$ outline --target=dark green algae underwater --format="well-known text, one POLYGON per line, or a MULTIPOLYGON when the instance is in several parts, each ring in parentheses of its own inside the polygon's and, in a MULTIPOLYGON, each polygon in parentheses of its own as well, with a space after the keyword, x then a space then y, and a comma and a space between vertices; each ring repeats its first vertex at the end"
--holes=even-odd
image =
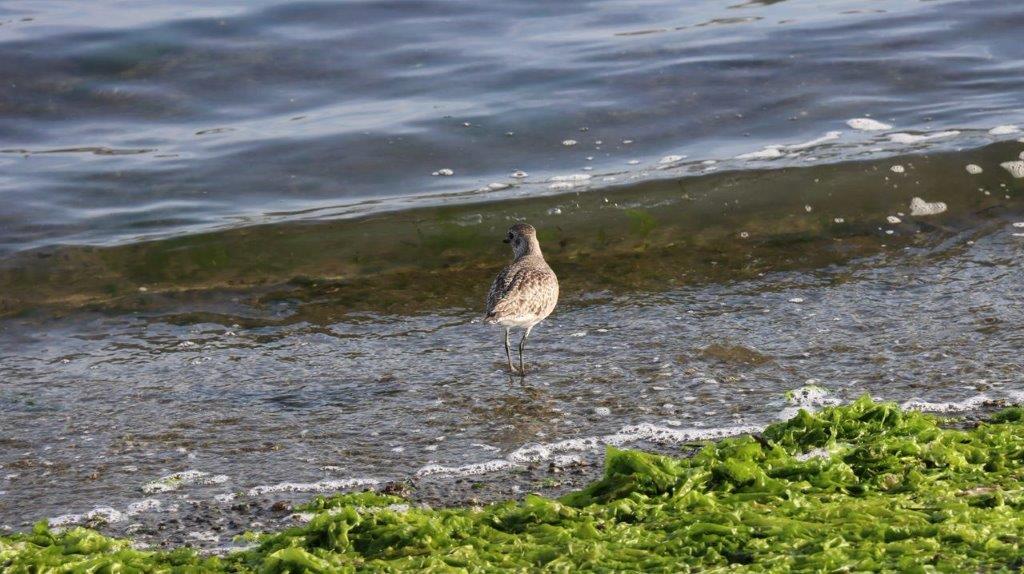
POLYGON ((488 571, 709 572, 870 571, 937 572, 1017 571, 1024 565, 1024 408, 1008 408, 971 429, 944 428, 939 418, 862 398, 848 405, 799 414, 758 434, 708 443, 690 458, 676 458, 609 448, 604 478, 584 489, 555 500, 537 496, 476 508, 437 509, 409 507, 401 498, 368 492, 316 499, 303 509, 314 516, 307 524, 272 534, 250 535, 257 545, 222 557, 200 555, 189 549, 149 552, 81 527, 55 533, 39 523, 33 532, 0 537, 0 571, 8 573, 69 572, 484 572, 488 571))

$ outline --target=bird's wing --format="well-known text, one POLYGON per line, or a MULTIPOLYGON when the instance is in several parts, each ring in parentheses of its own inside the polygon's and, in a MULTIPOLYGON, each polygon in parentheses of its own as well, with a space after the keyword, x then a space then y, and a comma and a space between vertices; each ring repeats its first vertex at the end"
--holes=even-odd
POLYGON ((489 306, 488 316, 499 317, 507 316, 512 317, 525 317, 546 315, 557 299, 558 293, 557 281, 553 272, 549 269, 524 268, 515 271, 507 282, 507 286, 502 292, 497 294, 497 299, 493 306, 489 306))
POLYGON ((508 290, 515 276, 513 267, 511 265, 504 268, 495 278, 488 293, 486 302, 485 313, 488 317, 492 315, 497 304, 508 290))

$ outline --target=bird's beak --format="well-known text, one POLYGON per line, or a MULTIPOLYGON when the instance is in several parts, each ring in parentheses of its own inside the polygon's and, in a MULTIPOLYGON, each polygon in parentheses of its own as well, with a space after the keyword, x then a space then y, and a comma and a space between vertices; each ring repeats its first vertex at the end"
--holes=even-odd
POLYGON ((503 239, 503 243, 509 244, 511 242, 508 238, 504 238, 506 239, 503 239))

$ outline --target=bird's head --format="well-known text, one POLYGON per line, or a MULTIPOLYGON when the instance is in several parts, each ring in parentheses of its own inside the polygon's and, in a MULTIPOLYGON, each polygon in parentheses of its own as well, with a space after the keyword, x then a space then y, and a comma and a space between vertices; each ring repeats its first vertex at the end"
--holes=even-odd
POLYGON ((517 223, 510 227, 503 242, 511 245, 516 258, 533 253, 540 253, 539 243, 537 239, 535 228, 529 224, 517 223))

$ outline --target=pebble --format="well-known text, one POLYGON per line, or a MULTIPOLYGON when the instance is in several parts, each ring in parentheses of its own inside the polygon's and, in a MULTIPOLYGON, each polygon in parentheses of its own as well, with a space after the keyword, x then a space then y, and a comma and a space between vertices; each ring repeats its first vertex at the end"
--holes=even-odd
POLYGON ((991 128, 988 133, 991 135, 1006 135, 1018 133, 1021 130, 1015 125, 1001 125, 991 128))
POLYGON ((927 202, 919 197, 914 197, 911 202, 910 206, 911 216, 924 216, 940 214, 947 210, 947 205, 943 202, 927 202))
POLYGON ((1024 160, 1019 161, 1001 162, 1000 166, 1006 170, 1015 178, 1024 178, 1024 160))
POLYGON ((870 118, 855 118, 849 120, 846 122, 848 126, 854 129, 862 131, 878 131, 891 129, 892 125, 880 122, 870 118))

